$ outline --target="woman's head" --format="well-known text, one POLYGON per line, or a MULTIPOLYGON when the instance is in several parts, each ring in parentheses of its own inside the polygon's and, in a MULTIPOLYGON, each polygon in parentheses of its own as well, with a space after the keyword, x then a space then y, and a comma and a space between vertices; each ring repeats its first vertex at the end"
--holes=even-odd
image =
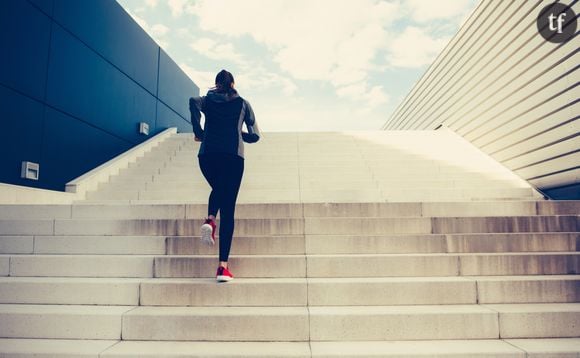
POLYGON ((215 85, 218 92, 223 92, 230 93, 235 92, 234 88, 234 84, 235 84, 233 75, 229 72, 224 69, 222 69, 216 76, 215 81, 215 85))

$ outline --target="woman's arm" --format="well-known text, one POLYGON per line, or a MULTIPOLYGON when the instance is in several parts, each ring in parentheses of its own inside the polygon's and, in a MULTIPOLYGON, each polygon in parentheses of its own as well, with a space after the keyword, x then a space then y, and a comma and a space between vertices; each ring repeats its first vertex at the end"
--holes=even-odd
POLYGON ((242 141, 249 143, 254 143, 259 140, 261 135, 255 117, 255 115, 251 106, 248 102, 244 100, 245 112, 244 117, 244 121, 246 125, 248 132, 242 132, 242 141))
POLYGON ((201 112, 203 112, 205 108, 205 96, 200 97, 191 97, 189 100, 189 107, 191 115, 191 122, 193 127, 193 131, 197 141, 203 141, 204 135, 204 131, 200 124, 201 116, 201 112))

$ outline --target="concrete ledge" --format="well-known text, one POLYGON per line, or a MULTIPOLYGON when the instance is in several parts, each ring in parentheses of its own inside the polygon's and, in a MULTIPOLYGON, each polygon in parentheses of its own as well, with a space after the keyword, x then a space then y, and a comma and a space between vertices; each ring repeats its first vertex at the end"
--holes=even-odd
POLYGON ((54 205, 36 204, 30 204, 0 205, 0 220, 16 220, 25 218, 28 220, 37 219, 66 219, 71 218, 71 205, 61 205, 55 202, 54 205))
POLYGON ((85 197, 87 191, 96 189, 99 183, 108 181, 109 177, 118 173, 120 169, 125 168, 132 162, 177 132, 177 128, 169 128, 144 142, 136 146, 116 157, 92 170, 66 184, 66 192, 77 194, 77 200, 85 197))
POLYGON ((50 190, 27 187, 0 183, 0 204, 69 204, 71 203, 79 198, 76 194, 50 190))

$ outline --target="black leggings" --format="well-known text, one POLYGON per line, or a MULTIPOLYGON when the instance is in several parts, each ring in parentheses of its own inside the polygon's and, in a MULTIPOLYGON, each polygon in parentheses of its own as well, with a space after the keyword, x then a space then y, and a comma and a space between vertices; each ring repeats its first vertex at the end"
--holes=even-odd
POLYGON ((240 187, 244 169, 244 159, 238 156, 225 154, 213 153, 209 154, 204 154, 199 156, 199 162, 202 173, 212 189, 209 199, 208 208, 208 215, 217 216, 218 210, 220 213, 219 242, 219 260, 227 263, 231 246, 234 229, 234 218, 237 195, 240 187))

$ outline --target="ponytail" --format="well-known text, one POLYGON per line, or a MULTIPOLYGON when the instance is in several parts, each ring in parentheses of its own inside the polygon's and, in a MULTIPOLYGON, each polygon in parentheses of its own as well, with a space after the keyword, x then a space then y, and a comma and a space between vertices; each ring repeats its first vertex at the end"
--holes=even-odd
POLYGON ((219 92, 225 93, 229 95, 236 93, 236 90, 231 86, 234 82, 234 78, 232 74, 224 69, 222 69, 217 75, 215 79, 215 89, 219 92))

